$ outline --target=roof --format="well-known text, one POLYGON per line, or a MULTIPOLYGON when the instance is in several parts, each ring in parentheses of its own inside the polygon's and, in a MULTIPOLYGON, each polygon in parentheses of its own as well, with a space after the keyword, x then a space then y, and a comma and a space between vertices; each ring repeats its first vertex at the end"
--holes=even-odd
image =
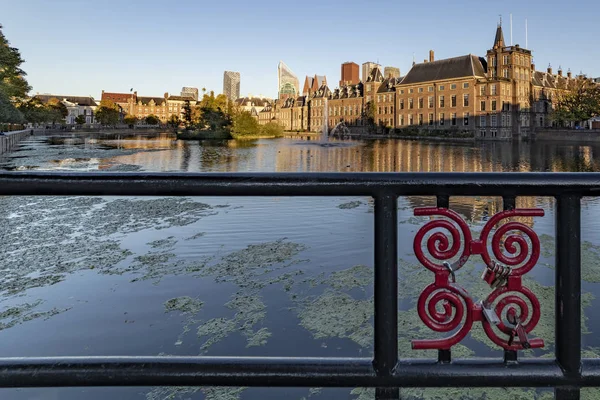
POLYGON ((494 46, 492 47, 499 46, 504 46, 505 42, 504 40, 503 31, 501 25, 498 25, 494 41, 494 46))
POLYGON ((142 103, 142 105, 147 105, 153 100, 156 105, 161 105, 165 102, 165 98, 163 97, 144 97, 138 96, 137 99, 137 101, 142 103))
POLYGON ((334 99, 359 98, 363 96, 363 87, 362 83, 351 85, 344 85, 340 88, 335 90, 330 94, 329 99, 334 99))
POLYGON ((44 103, 48 102, 50 99, 55 98, 61 101, 64 100, 76 104, 80 106, 98 106, 97 102, 90 96, 75 96, 53 95, 37 95, 33 97, 38 99, 44 103))
POLYGON ((127 93, 119 93, 103 92, 101 98, 101 100, 110 100, 114 102, 127 103, 132 97, 132 95, 135 99, 135 94, 127 93))
POLYGON ((318 90, 313 93, 312 93, 311 97, 314 98, 321 98, 326 97, 330 95, 331 91, 327 86, 326 84, 323 84, 318 90))
POLYGON ((548 72, 536 71, 532 72, 532 84, 535 86, 552 89, 564 89, 576 82, 576 78, 569 78, 564 76, 554 75, 548 72))
POLYGON ((266 106, 269 102, 269 100, 264 98, 256 97, 242 97, 244 98, 239 98, 234 101, 239 105, 245 105, 249 102, 251 102, 253 106, 266 106))
POLYGON ((168 100, 179 101, 196 101, 194 97, 192 96, 170 96, 169 95, 168 100))
POLYGON ((392 77, 384 80, 379 87, 377 91, 377 93, 381 93, 394 92, 395 90, 395 86, 401 82, 401 78, 396 78, 392 77))
POLYGON ((384 78, 379 67, 375 67, 371 69, 367 78, 367 82, 382 82, 384 78))
POLYGON ((480 58, 474 55, 468 55, 462 56, 430 62, 415 64, 400 83, 401 85, 440 80, 446 80, 467 77, 486 77, 484 64, 480 58))
POLYGON ((317 82, 317 86, 320 87, 325 83, 326 83, 326 77, 324 76, 315 75, 316 80, 317 82))

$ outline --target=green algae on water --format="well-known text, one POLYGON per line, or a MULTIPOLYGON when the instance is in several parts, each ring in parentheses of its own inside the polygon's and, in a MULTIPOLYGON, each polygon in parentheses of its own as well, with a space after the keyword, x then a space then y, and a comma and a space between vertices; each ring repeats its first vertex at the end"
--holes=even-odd
POLYGON ((338 206, 339 209, 352 209, 360 207, 360 206, 364 203, 360 201, 352 201, 344 203, 343 203, 339 205, 338 206))

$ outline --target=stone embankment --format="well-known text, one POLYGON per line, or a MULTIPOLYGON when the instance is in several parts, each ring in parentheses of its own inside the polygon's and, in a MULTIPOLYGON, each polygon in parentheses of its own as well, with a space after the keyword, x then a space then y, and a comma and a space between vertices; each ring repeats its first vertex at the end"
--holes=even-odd
POLYGON ((2 136, 0 136, 0 154, 8 152, 23 138, 27 136, 31 135, 32 130, 30 128, 25 130, 11 132, 7 132, 2 136))

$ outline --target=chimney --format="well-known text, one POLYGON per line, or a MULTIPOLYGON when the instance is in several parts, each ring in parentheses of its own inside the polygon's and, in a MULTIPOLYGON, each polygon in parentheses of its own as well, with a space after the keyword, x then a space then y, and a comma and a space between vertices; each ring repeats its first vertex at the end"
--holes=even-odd
POLYGON ((535 71, 535 63, 532 62, 531 65, 531 70, 534 71, 535 71))
POLYGON ((435 60, 434 56, 434 52, 435 51, 431 50, 429 52, 429 62, 434 62, 435 60))
POLYGON ((561 66, 559 66, 558 72, 558 76, 561 77, 563 76, 563 71, 561 66))
POLYGON ((423 62, 426 63, 429 61, 426 59, 425 58, 423 62))
POLYGON ((548 74, 552 74, 552 68, 550 64, 549 65, 547 69, 548 74))
POLYGON ((167 99, 169 96, 168 92, 165 92, 164 94, 164 98, 167 99))
POLYGON ((572 77, 572 73, 570 69, 569 69, 567 73, 567 76, 570 80, 572 77))

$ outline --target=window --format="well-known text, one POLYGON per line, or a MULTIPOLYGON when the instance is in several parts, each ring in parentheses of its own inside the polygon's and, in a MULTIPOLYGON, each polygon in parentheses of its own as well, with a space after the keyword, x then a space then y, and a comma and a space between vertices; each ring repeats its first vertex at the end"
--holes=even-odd
POLYGON ((381 102, 381 95, 378 95, 377 97, 377 101, 380 102, 381 102))
POLYGON ((485 115, 481 115, 480 118, 480 125, 481 127, 485 127, 486 125, 486 117, 485 115))
POLYGON ((424 100, 421 96, 418 100, 418 108, 420 109, 424 107, 424 100))
POLYGON ((399 109, 403 110, 404 108, 404 99, 400 99, 399 104, 399 109))
POLYGON ((486 109, 486 101, 481 101, 480 104, 480 111, 485 111, 486 109))
POLYGON ((451 90, 455 90, 456 88, 456 84, 451 84, 451 90))
POLYGON ((413 109, 414 107, 413 100, 411 97, 408 101, 409 109, 413 109))
POLYGON ((393 114, 394 112, 394 106, 390 106, 390 113, 393 114))
POLYGON ((433 96, 429 96, 428 99, 428 108, 433 108, 434 106, 434 98, 433 96))
POLYGON ((428 92, 433 92, 434 91, 434 87, 433 86, 429 86, 428 88, 428 92))
POLYGON ((496 111, 497 107, 496 106, 496 102, 497 104, 496 100, 492 100, 491 103, 491 109, 492 111, 496 111))
POLYGON ((497 125, 497 117, 494 113, 494 115, 491 115, 491 125, 492 127, 496 127, 497 125))
POLYGON ((464 84, 463 82, 463 89, 468 89, 469 87, 469 83, 465 82, 464 84))
MULTIPOLYGON (((506 116, 506 126, 511 126, 511 116, 512 115, 508 114, 506 116)), ((526 119, 524 119, 524 126, 528 126, 528 120, 526 119)))
POLYGON ((404 117, 403 115, 399 115, 399 126, 403 126, 404 124, 404 117))
POLYGON ((414 115, 410 114, 408 116, 408 125, 413 125, 413 116, 414 115))
POLYGON ((418 121, 419 125, 423 125, 423 114, 419 114, 418 117, 418 121))
POLYGON ((404 90, 402 88, 400 91, 400 94, 404 94, 404 90))
POLYGON ((442 126, 444 125, 444 120, 445 116, 444 113, 440 113, 439 116, 439 125, 442 126))
POLYGON ((486 94, 486 87, 487 86, 483 85, 481 86, 480 87, 480 95, 483 96, 486 94))
POLYGON ((469 117, 470 117, 469 113, 464 113, 463 118, 463 124, 464 126, 468 126, 469 124, 469 117))
POLYGON ((442 95, 440 96, 439 97, 439 106, 440 108, 444 108, 445 107, 445 103, 444 96, 442 95))
POLYGON ((382 108, 380 105, 378 108, 378 114, 382 114, 382 108))
POLYGON ((457 125, 456 114, 457 113, 452 113, 451 116, 451 124, 452 126, 456 126, 457 125))
POLYGON ((507 69, 503 69, 503 77, 505 78, 509 78, 509 70, 507 69))
POLYGON ((494 67, 498 64, 497 63, 496 57, 491 57, 490 60, 491 65, 494 67))
POLYGON ((440 85, 438 89, 440 91, 444 91, 445 90, 445 86, 444 85, 440 85))
POLYGON ((505 55, 504 57, 503 55, 503 64, 505 65, 509 64, 509 56, 505 55))
POLYGON ((384 114, 388 114, 388 108, 386 105, 384 108, 384 114))
POLYGON ((464 107, 468 107, 469 105, 469 96, 468 94, 464 94, 463 97, 463 105, 464 107))
POLYGON ((496 95, 497 93, 497 88, 496 84, 492 84, 491 87, 491 95, 496 95))
POLYGON ((434 124, 434 115, 433 113, 429 113, 429 126, 433 126, 434 124))
POLYGON ((423 88, 421 87, 417 89, 419 90, 418 91, 419 93, 423 93, 423 88))
POLYGON ((456 107, 456 95, 452 95, 451 98, 451 107, 456 107))
POLYGON ((409 93, 413 93, 414 91, 414 90, 412 87, 410 90, 409 88, 409 93))

